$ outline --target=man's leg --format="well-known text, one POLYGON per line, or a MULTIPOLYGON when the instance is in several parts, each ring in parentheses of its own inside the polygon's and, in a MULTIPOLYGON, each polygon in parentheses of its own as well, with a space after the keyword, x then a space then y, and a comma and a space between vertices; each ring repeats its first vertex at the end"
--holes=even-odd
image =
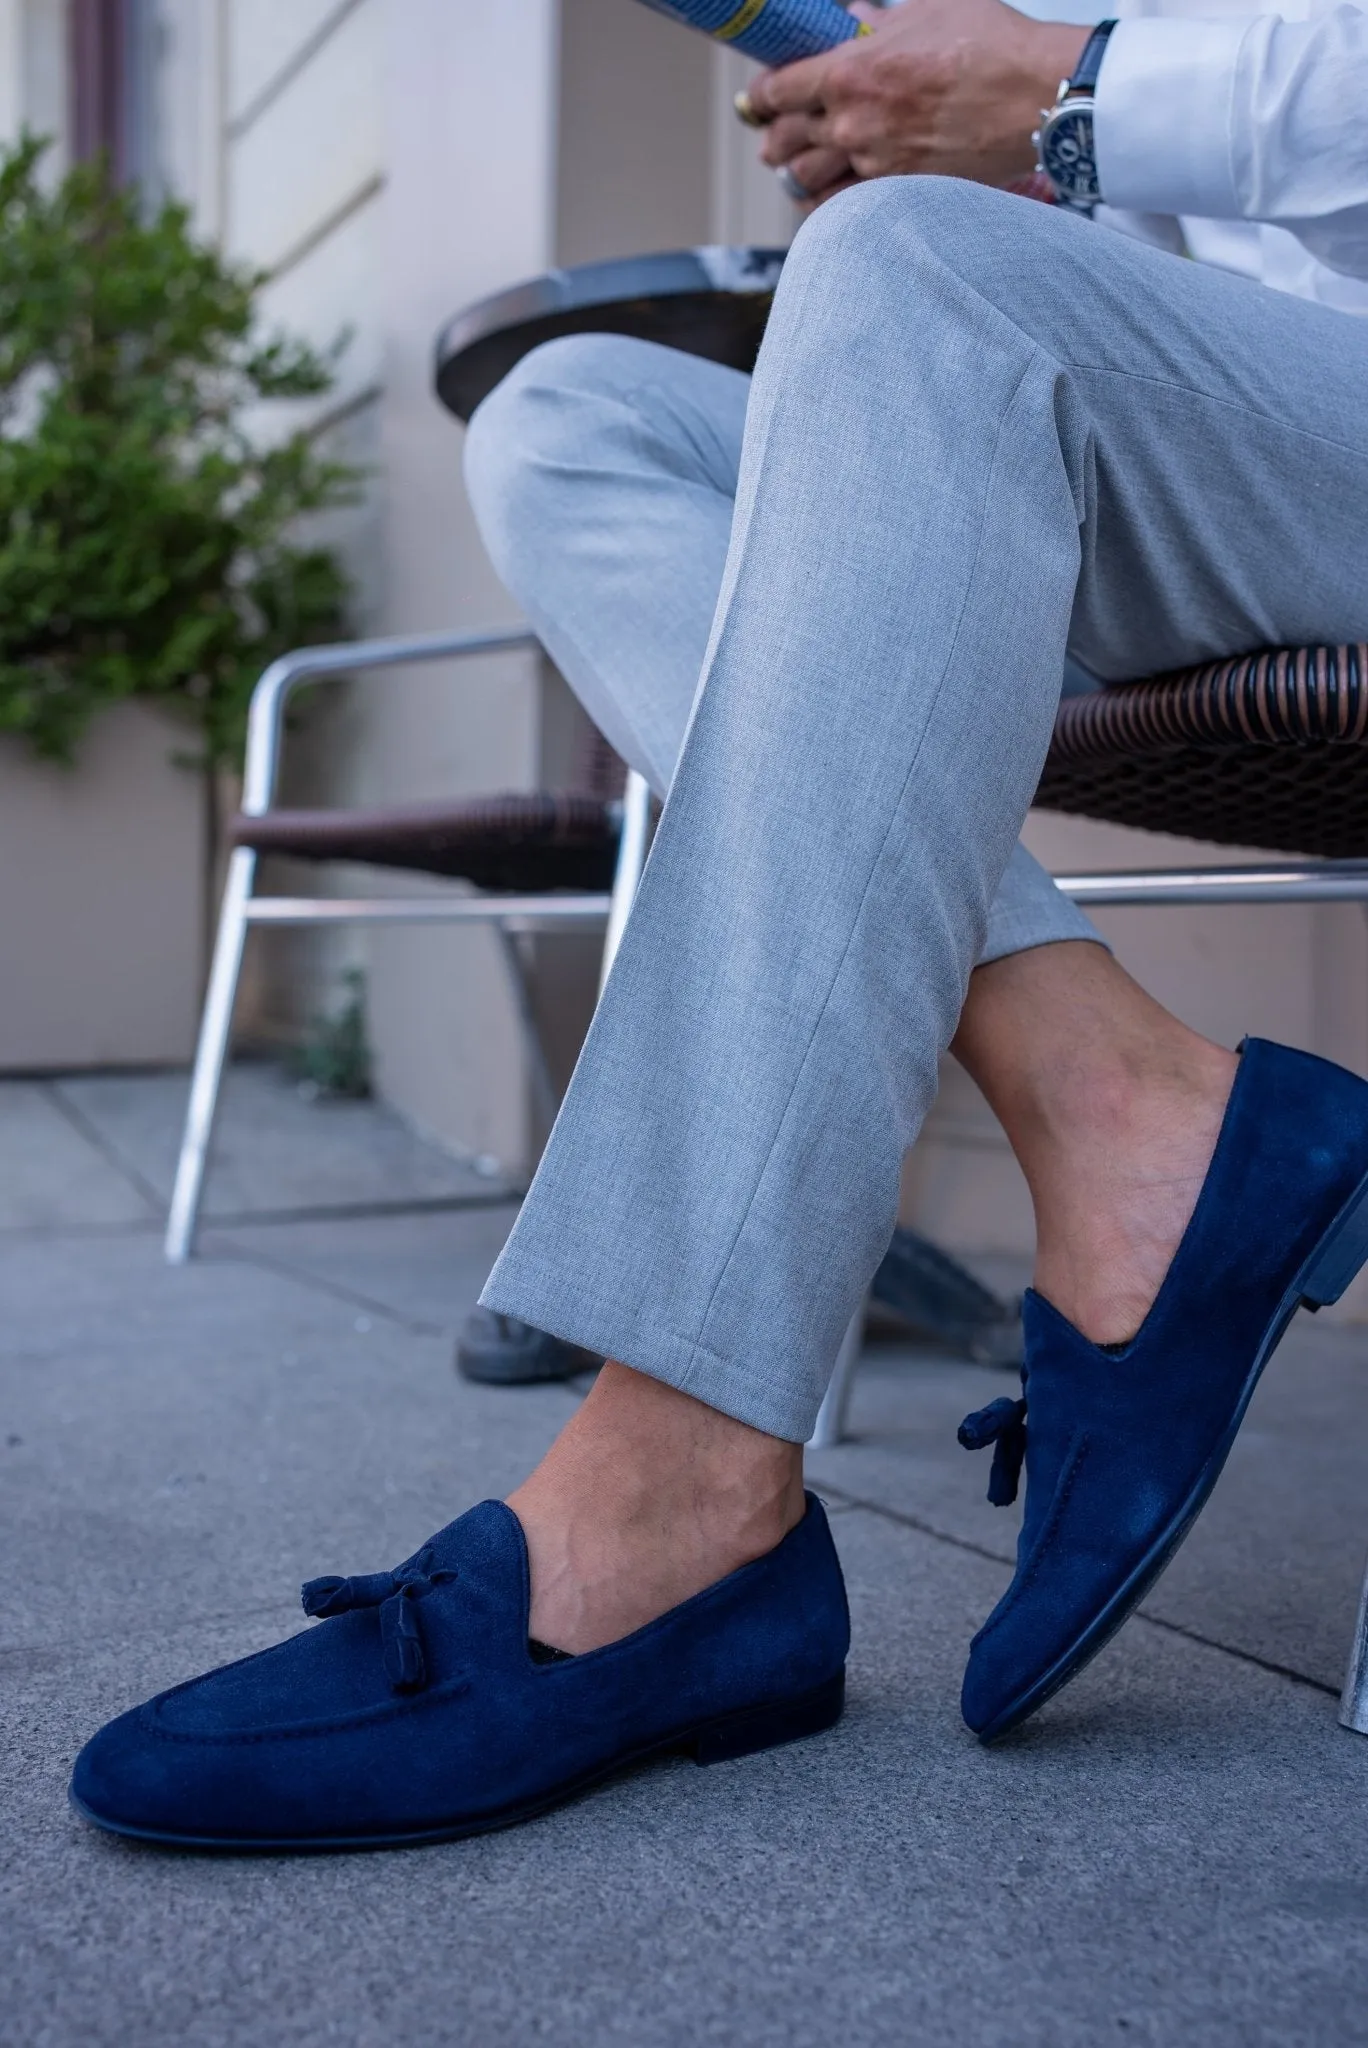
MULTIPOLYGON (((738 371, 630 337, 585 334, 545 344, 525 358, 480 406, 467 434, 464 475, 484 540, 497 569, 599 729, 662 797, 673 781, 707 647, 730 540, 751 379, 738 371)), ((1030 945, 1097 937, 1085 915, 1058 893, 1038 863, 1018 844, 991 909, 983 959, 992 960, 1030 945)), ((1064 687, 1078 687, 1079 671, 1070 663, 1064 687)))
MULTIPOLYGON (((804 232, 784 283, 756 386, 729 565, 689 741, 628 938, 546 1160, 488 1293, 495 1305, 593 1344, 760 1432, 794 1442, 805 1434, 841 1329, 887 1238, 901 1150, 925 1111, 1047 743, 1066 640, 1093 671, 1116 678, 1279 638, 1362 637, 1367 600, 1352 572, 1364 506, 1365 337, 1344 322, 968 187, 892 181, 838 200, 804 232)), ((1203 1097, 1217 1115, 1225 1078, 1214 1064, 1203 1097)))
POLYGON ((1234 1055, 1185 1027, 1142 989, 1102 947, 1067 944, 1011 954, 976 971, 951 1049, 979 1084, 1002 1124, 1030 1187, 1037 1226, 1033 1284, 1071 1322, 1098 1344, 1122 1343, 1139 1330, 1192 1213, 1214 1147, 1237 1063, 1234 1055))
MULTIPOLYGON (((1236 1065, 1233 1054, 1204 1040, 1162 1009, 1095 943, 1061 942, 1019 952, 976 969, 952 1049, 986 1090, 1029 1180, 1038 1223, 1034 1284, 1074 1323, 1105 1344, 1137 1329, 1188 1223, 1212 1153, 1236 1065)), ((802 1513, 802 1450, 640 1372, 611 1361, 538 1469, 510 1498, 526 1532, 531 1563, 533 1635, 572 1652, 587 1651, 624 1636, 777 1544, 802 1513)))
POLYGON ((465 481, 483 539, 499 573, 595 723, 629 764, 663 797, 674 777, 726 563, 750 378, 720 365, 628 337, 585 334, 547 343, 522 360, 475 412, 465 441, 465 481))

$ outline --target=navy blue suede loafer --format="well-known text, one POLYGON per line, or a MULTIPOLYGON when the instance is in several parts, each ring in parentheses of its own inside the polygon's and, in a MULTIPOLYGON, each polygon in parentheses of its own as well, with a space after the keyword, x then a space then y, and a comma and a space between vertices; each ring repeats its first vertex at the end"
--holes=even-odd
POLYGON ((661 1753, 682 1752, 707 1765, 826 1730, 840 1718, 849 1625, 842 1575, 822 1505, 809 1494, 805 1517, 776 1548, 625 1639, 583 1656, 538 1660, 528 1642, 528 1562, 521 1524, 506 1505, 489 1500, 451 1524, 394 1572, 310 1581, 303 1604, 322 1623, 265 1652, 183 1684, 109 1723, 85 1746, 75 1764, 70 1797, 80 1815, 102 1828, 147 1842, 214 1851, 320 1851, 409 1845, 475 1834, 524 1820, 564 1802, 621 1767, 661 1753))
POLYGON ((1368 1257, 1368 1083, 1323 1060, 1254 1039, 1245 1044, 1215 1152, 1195 1210, 1157 1298, 1137 1335, 1123 1347, 1095 1347, 1034 1291, 1024 1299, 1024 1400, 998 1400, 963 1423, 959 1440, 968 1448, 996 1446, 988 1498, 999 1505, 1012 1502, 1024 1459, 1028 1487, 1015 1578, 972 1643, 961 1696, 964 1719, 987 1742, 1030 1716, 1101 1648, 1142 1598, 1180 1545, 1220 1474, 1259 1377, 1299 1304, 1317 1308, 1337 1299, 1368 1257))

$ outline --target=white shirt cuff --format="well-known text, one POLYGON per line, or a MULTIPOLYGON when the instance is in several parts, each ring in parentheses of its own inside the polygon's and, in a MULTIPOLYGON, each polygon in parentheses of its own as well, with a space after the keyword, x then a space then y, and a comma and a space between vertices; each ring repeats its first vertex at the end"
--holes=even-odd
POLYGON ((1233 90, 1240 49, 1256 15, 1227 21, 1145 17, 1122 21, 1111 34, 1095 94, 1094 141, 1100 191, 1108 206, 1137 212, 1227 218, 1240 216, 1231 158, 1233 90))

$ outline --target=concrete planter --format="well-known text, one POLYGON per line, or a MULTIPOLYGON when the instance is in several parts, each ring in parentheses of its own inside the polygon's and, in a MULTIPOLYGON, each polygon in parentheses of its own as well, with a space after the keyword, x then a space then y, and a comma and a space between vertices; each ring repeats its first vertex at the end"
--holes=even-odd
POLYGON ((104 713, 89 727, 73 770, 38 762, 23 743, 0 735, 0 1072, 185 1062, 192 1051, 204 952, 205 804, 203 778, 172 759, 190 748, 187 731, 144 705, 129 702, 104 713))

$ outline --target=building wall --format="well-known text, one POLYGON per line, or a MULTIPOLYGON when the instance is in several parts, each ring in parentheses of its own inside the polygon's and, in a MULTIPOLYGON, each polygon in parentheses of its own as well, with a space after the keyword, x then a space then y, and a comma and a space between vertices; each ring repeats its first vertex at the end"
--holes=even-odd
MULTIPOLYGON (((438 326, 456 307, 551 261, 556 20, 552 0, 510 0, 480 11, 409 0, 180 0, 165 7, 161 117, 167 184, 192 199, 200 228, 265 273, 262 316, 327 348, 344 336, 335 391, 301 415, 331 448, 368 471, 364 504, 327 524, 352 573, 360 632, 492 626, 513 617, 476 541, 460 485, 460 433, 431 394, 431 345, 438 326)), ((419 1125, 456 1146, 522 1166, 527 1150, 526 1092, 513 1012, 489 933, 259 934, 240 1020, 253 1032, 292 1033, 327 1002, 346 963, 367 968, 378 1087, 419 1125)), ((296 801, 415 799, 444 792, 524 786, 535 780, 539 670, 527 658, 396 672, 316 694, 291 745, 286 791, 296 801)), ((274 880, 287 888, 295 878, 278 864, 274 880)))
MULTIPOLYGON (((442 322, 464 304, 547 267, 553 256, 556 16, 551 0, 504 0, 497 8, 451 8, 446 0, 370 0, 386 9, 385 81, 388 163, 385 260, 379 276, 384 325, 381 449, 383 623, 397 631, 500 626, 515 616, 478 543, 460 482, 460 431, 431 395, 431 345, 442 322)), ((399 930, 371 940, 372 1014, 381 1088, 416 1123, 449 1142, 525 1167, 529 1140, 527 1088, 516 1020, 492 933, 476 930, 443 934, 399 930)), ((434 669, 364 692, 357 753, 372 793, 421 796, 443 789, 492 790, 532 786, 536 779, 540 674, 536 660, 521 655, 434 669)))
MULTIPOLYGON (((402 631, 505 624, 514 614, 483 555, 460 484, 460 432, 431 395, 431 341, 458 306, 550 266, 708 240, 786 242, 795 218, 729 105, 749 67, 626 0, 506 0, 487 8, 414 0, 160 0, 154 184, 190 199, 199 228, 266 272, 263 314, 327 346, 346 331, 336 391, 309 414, 315 430, 371 471, 364 505, 332 522, 355 578, 360 628, 402 631)), ((416 1123, 448 1143, 525 1168, 537 1143, 514 1015, 491 934, 407 931, 280 941, 274 960, 259 945, 251 1008, 257 1024, 291 1029, 324 1001, 344 960, 367 965, 380 1089, 416 1123)), ((303 799, 402 797, 565 780, 576 720, 560 681, 540 663, 517 657, 375 679, 320 697, 303 718, 289 788, 303 799)), ((1107 911, 1098 922, 1146 983, 1192 1021, 1226 1039, 1259 1030, 1368 1066, 1368 946, 1358 910, 1291 908, 1107 911)), ((953 1070, 907 1177, 906 1213, 948 1240, 985 1252, 1023 1253, 1031 1237, 1024 1191, 984 1105, 953 1070)), ((0 132, 63 126, 62 0, 0 0, 0 132)), ((1153 857, 1142 837, 1078 821, 1034 820, 1029 834, 1047 859, 1081 868, 1153 857)), ((542 954, 543 976, 567 1065, 593 994, 593 947, 566 941, 542 954)))
POLYGON ((57 160, 61 161, 67 124, 65 0, 0 0, 0 140, 14 140, 23 128, 54 137, 58 143, 57 160))

